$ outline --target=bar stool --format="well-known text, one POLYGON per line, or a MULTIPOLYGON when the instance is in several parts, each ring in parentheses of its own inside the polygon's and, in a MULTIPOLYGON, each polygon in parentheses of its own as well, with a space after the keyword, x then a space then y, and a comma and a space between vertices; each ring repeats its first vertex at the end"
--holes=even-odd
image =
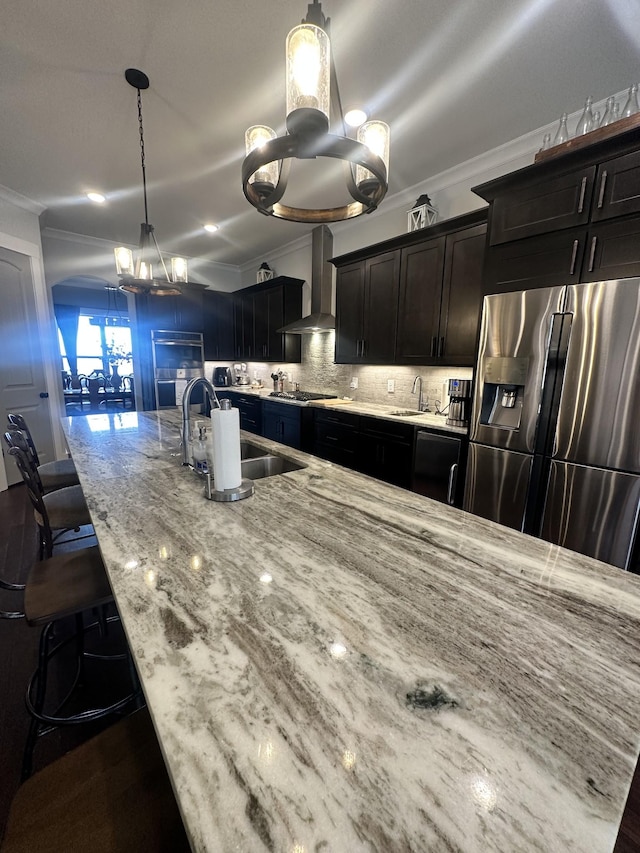
POLYGON ((32 463, 37 469, 45 493, 69 486, 77 485, 79 481, 75 466, 72 459, 56 460, 41 464, 32 435, 23 416, 19 414, 9 413, 8 420, 11 427, 15 427, 23 433, 29 449, 32 463))
MULTIPOLYGON (((91 526, 91 517, 80 485, 70 486, 45 494, 36 468, 31 465, 28 454, 28 448, 25 437, 20 431, 12 430, 4 433, 5 440, 9 448, 9 452, 15 459, 27 488, 40 534, 40 557, 51 557, 54 545, 61 535, 72 530, 79 533, 82 527, 91 526)), ((74 538, 79 539, 94 535, 93 531, 74 538)))
POLYGON ((12 803, 2 849, 4 853, 48 853, 54 849, 73 853, 90 850, 94 853, 129 853, 133 851, 153 851, 157 853, 187 853, 190 848, 148 711, 143 709, 122 720, 38 772, 21 786, 12 803))
POLYGON ((113 603, 113 596, 98 546, 78 549, 33 563, 24 586, 1 581, 0 586, 8 591, 24 590, 22 611, 0 611, 0 618, 16 619, 22 617, 33 627, 44 626, 41 634, 37 666, 27 685, 26 703, 31 719, 23 760, 23 779, 30 775, 34 748, 38 738, 60 726, 91 722, 122 711, 140 696, 137 676, 133 676, 134 686, 124 695, 101 706, 65 714, 62 710, 83 678, 86 658, 96 658, 107 661, 122 661, 128 659, 128 653, 104 655, 86 652, 85 637, 88 630, 97 629, 105 636, 109 621, 114 621, 118 616, 106 617, 106 606, 113 603), (52 712, 46 710, 49 662, 72 642, 75 643, 75 672, 62 700, 52 712), (69 617, 75 617, 75 631, 65 635, 56 631, 60 621, 69 617), (96 611, 97 619, 89 625, 85 625, 84 614, 89 611, 96 611))

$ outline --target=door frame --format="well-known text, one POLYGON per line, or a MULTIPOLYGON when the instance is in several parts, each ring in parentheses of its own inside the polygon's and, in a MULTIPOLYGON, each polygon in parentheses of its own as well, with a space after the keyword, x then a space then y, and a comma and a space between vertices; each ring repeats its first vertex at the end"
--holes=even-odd
MULTIPOLYGON (((17 237, 4 231, 0 231, 0 246, 27 257, 29 262, 34 292, 36 315, 41 347, 46 390, 49 396, 49 423, 53 438, 55 458, 63 458, 66 454, 66 445, 59 417, 64 410, 64 404, 59 370, 57 366, 60 356, 56 338, 52 296, 45 279, 41 245, 17 237)), ((0 465, 0 491, 5 491, 8 487, 4 465, 0 465)), ((6 425, 2 424, 3 432, 6 425)))

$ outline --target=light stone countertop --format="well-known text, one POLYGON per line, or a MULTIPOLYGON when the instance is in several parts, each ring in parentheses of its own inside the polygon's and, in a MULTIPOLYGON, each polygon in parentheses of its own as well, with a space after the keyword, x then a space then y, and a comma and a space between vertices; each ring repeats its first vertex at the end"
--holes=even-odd
MULTIPOLYGON (((392 412, 405 410, 402 406, 396 405, 377 404, 337 398, 336 399, 312 401, 307 404, 311 407, 348 412, 357 415, 361 414, 429 429, 433 429, 461 435, 468 435, 468 427, 460 427, 447 424, 447 417, 433 413, 417 413, 413 416, 392 416, 392 412)), ((248 386, 234 386, 226 388, 216 388, 217 397, 223 398, 225 391, 242 393, 285 404, 300 404, 281 398, 270 397, 271 388, 264 387, 259 389, 248 386)))
POLYGON ((205 501, 201 479, 179 464, 179 410, 157 413, 126 412, 64 419, 64 426, 142 683, 194 850, 293 853, 353 853, 567 851, 612 851, 640 745, 640 578, 256 436, 244 434, 246 440, 307 464, 306 469, 256 481, 254 497, 230 505, 205 501))

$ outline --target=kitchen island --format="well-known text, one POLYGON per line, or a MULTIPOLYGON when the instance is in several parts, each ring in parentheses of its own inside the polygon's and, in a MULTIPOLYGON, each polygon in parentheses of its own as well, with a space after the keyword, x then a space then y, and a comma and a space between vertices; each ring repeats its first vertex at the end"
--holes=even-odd
POLYGON ((301 853, 355 851, 479 851, 612 851, 640 746, 640 578, 251 434, 243 438, 308 466, 300 470, 255 481, 255 495, 231 505, 204 500, 202 480, 180 464, 179 412, 128 413, 65 419, 64 426, 193 850, 301 853))

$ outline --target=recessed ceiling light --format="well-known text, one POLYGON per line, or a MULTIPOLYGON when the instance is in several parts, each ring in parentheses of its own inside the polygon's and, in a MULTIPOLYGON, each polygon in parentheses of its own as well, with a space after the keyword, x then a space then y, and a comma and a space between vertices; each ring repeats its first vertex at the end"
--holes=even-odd
POLYGON ((351 109, 345 114, 344 119, 347 125, 354 127, 358 127, 364 123, 367 119, 367 114, 361 109, 351 109))
POLYGON ((107 198, 103 194, 96 192, 88 192, 86 195, 89 200, 95 203, 101 204, 105 202, 107 198))
POLYGON ((214 224, 205 224, 204 226, 204 230, 210 233, 214 233, 218 230, 218 226, 214 224))

